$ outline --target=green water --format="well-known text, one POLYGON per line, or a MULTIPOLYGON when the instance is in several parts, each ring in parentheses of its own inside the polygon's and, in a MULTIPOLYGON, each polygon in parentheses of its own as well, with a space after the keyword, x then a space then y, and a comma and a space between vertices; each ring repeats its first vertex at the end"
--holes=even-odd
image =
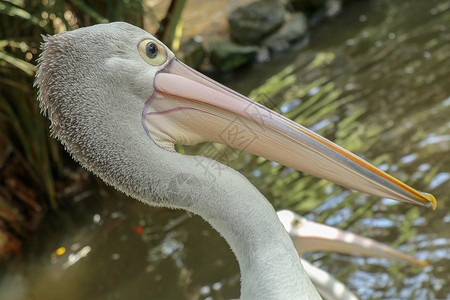
MULTIPOLYGON (((333 274, 363 299, 450 299, 450 213, 446 210, 450 203, 450 30, 449 2, 444 0, 378 0, 355 2, 337 18, 314 29, 309 47, 277 56, 272 61, 234 74, 225 84, 262 102, 292 119, 316 131, 419 190, 433 193, 439 201, 437 211, 360 194, 251 155, 212 145, 225 155, 218 158, 243 172, 278 209, 290 209, 311 219, 373 238, 429 262, 431 266, 421 267, 400 262, 331 253, 311 253, 304 256, 317 266, 333 274)), ((148 207, 111 190, 89 190, 77 199, 73 209, 60 220, 51 220, 34 239, 32 245, 14 265, 7 266, 0 282, 0 299, 72 300, 90 299, 226 299, 239 297, 239 270, 234 257, 223 239, 198 217, 179 211, 148 207), (68 250, 63 255, 51 255, 61 246, 68 250)), ((188 153, 211 154, 211 144, 183 149, 188 153)))

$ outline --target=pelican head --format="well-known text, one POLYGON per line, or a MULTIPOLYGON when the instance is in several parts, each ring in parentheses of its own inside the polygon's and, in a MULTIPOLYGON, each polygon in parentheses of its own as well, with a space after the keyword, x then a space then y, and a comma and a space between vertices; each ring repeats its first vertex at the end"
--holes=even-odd
MULTIPOLYGON (((137 186, 139 172, 136 168, 136 162, 143 162, 148 152, 145 148, 152 148, 151 154, 154 160, 161 159, 156 153, 165 150, 174 154, 174 144, 190 145, 206 141, 220 142, 243 149, 293 168, 330 180, 344 186, 382 197, 423 205, 436 205, 434 196, 419 192, 376 168, 353 154, 313 132, 202 75, 178 61, 173 52, 149 33, 130 24, 118 22, 93 26, 45 38, 37 76, 41 109, 47 113, 52 123, 51 129, 54 136, 58 137, 75 159, 109 183, 140 199, 164 199, 163 195, 147 182, 137 186), (231 124, 239 137, 229 135, 225 131, 231 124), (143 133, 148 137, 146 142, 139 138, 143 133)), ((163 163, 157 164, 157 173, 165 167, 163 163)))

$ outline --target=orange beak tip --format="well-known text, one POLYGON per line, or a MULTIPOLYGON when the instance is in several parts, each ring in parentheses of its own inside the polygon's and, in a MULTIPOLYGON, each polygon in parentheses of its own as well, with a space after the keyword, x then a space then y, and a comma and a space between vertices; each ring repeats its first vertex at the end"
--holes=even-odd
POLYGON ((435 210, 437 206, 437 202, 436 198, 432 195, 428 193, 424 193, 430 201, 428 204, 428 206, 431 206, 432 210, 435 210))

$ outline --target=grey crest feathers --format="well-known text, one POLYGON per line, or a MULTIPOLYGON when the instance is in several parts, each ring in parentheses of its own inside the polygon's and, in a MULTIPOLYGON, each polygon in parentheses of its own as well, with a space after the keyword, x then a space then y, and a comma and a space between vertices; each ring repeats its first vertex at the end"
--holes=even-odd
POLYGON ((97 66, 93 59, 94 58, 99 61, 102 55, 108 55, 112 52, 118 52, 127 53, 123 49, 126 42, 121 39, 121 35, 134 35, 138 30, 141 35, 147 33, 139 28, 123 22, 116 22, 118 23, 103 24, 77 29, 77 30, 49 36, 43 36, 44 41, 41 45, 42 52, 38 60, 36 80, 34 85, 38 87, 38 99, 42 113, 48 116, 52 124, 52 132, 57 138, 62 138, 57 132, 61 130, 60 123, 61 106, 62 96, 72 91, 73 88, 78 89, 78 85, 86 81, 97 80, 101 78, 89 78, 89 76, 93 76, 91 68, 97 66), (104 30, 96 30, 104 26, 110 27, 104 30), (114 43, 108 42, 104 42, 113 40, 114 43), (76 73, 72 72, 77 69, 76 73))
POLYGON ((119 22, 91 26, 52 36, 44 36, 43 51, 39 58, 35 84, 38 88, 38 99, 42 113, 51 120, 51 134, 62 142, 66 149, 81 165, 102 178, 105 182, 134 197, 147 202, 162 198, 161 193, 155 192, 151 187, 157 185, 158 178, 151 178, 151 164, 144 168, 136 163, 148 159, 152 143, 146 136, 141 123, 142 112, 145 102, 153 92, 153 72, 138 54, 137 45, 142 39, 152 37, 146 31, 126 23, 119 22))

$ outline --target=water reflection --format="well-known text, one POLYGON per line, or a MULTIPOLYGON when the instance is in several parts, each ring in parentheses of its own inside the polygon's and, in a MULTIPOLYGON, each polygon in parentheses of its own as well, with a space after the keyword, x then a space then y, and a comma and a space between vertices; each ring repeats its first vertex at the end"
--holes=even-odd
MULTIPOLYGON (((450 215, 446 210, 449 204, 449 165, 448 154, 450 149, 449 96, 450 45, 448 41, 449 5, 446 0, 380 1, 354 3, 338 19, 317 29, 310 47, 299 54, 294 52, 275 58, 274 62, 241 72, 229 84, 292 119, 315 130, 418 189, 434 193, 439 201, 436 211, 360 194, 268 161, 216 144, 183 149, 188 153, 210 154, 212 149, 224 155, 218 158, 244 173, 278 209, 288 208, 313 220, 346 229, 376 239, 431 263, 427 268, 371 258, 352 257, 338 254, 310 253, 306 257, 344 282, 363 299, 449 299, 450 215)), ((90 198, 78 201, 73 211, 67 214, 59 231, 50 226, 39 234, 30 250, 14 268, 5 273, 0 284, 0 299, 206 299, 225 299, 239 296, 239 276, 237 264, 226 243, 199 218, 182 212, 147 207, 107 189, 101 198, 96 190, 90 198)))

